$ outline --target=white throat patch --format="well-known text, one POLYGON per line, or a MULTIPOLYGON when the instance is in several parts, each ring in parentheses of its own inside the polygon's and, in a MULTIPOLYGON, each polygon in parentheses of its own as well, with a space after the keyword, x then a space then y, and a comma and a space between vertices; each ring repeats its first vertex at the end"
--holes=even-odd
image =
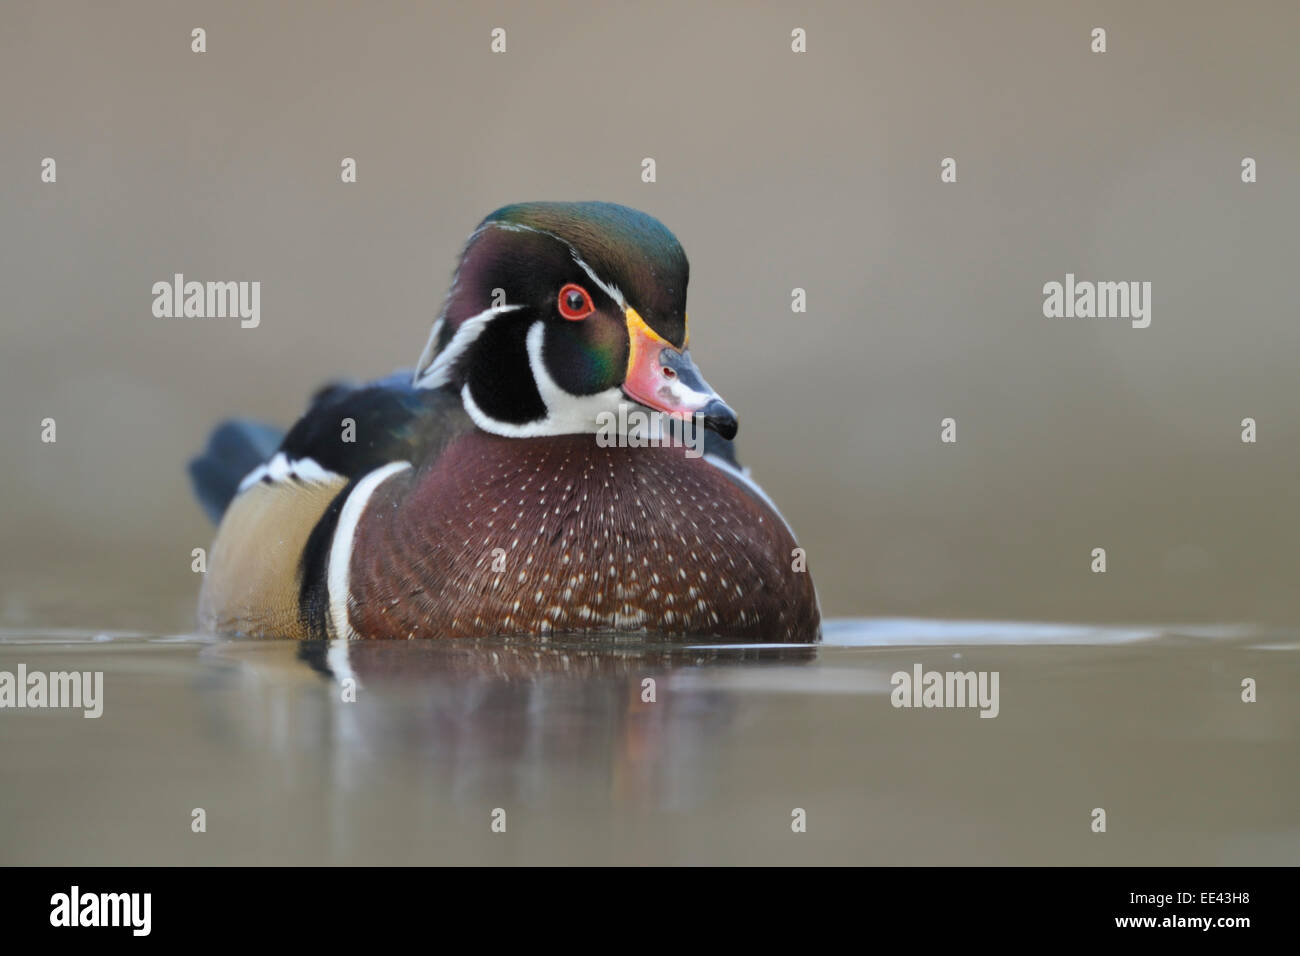
POLYGON ((542 418, 522 424, 504 422, 493 419, 474 402, 468 382, 462 387, 461 396, 466 411, 477 426, 486 431, 507 437, 528 437, 580 433, 597 433, 600 429, 597 417, 606 412, 617 412, 620 402, 626 402, 619 387, 615 387, 592 395, 576 396, 562 389, 550 375, 543 361, 544 322, 538 320, 531 325, 525 335, 530 372, 548 413, 542 418))

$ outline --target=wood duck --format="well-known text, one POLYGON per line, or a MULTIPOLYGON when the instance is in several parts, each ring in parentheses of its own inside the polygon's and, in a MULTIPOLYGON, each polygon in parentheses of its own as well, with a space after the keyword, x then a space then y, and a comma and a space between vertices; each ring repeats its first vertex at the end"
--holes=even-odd
POLYGON ((737 416, 705 381, 691 358, 686 314, 687 258, 671 231, 644 213, 610 203, 536 203, 509 205, 487 216, 467 241, 445 302, 414 371, 361 386, 326 386, 287 434, 248 422, 225 422, 190 468, 199 498, 219 525, 198 603, 204 630, 256 636, 323 639, 642 634, 766 642, 808 642, 819 637, 820 614, 814 586, 788 524, 734 456, 737 416))

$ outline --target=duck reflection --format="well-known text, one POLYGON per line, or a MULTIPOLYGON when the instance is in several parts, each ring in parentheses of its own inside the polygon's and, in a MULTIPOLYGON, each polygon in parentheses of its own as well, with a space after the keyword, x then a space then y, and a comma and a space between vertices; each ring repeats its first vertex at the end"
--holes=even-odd
POLYGON ((577 641, 457 641, 268 642, 230 641, 212 645, 206 654, 228 680, 257 681, 263 706, 248 707, 248 689, 226 698, 241 701, 240 713, 217 713, 219 723, 274 749, 286 772, 309 771, 318 754, 334 795, 412 786, 431 803, 479 809, 487 805, 603 804, 671 810, 688 808, 714 793, 716 744, 743 716, 744 696, 697 679, 704 668, 797 666, 817 659, 816 645, 696 645, 577 641))

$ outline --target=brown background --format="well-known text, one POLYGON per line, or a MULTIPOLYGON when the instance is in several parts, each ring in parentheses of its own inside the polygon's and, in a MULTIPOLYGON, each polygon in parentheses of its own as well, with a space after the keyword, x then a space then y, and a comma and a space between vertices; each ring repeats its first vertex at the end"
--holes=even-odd
POLYGON ((290 423, 315 385, 336 375, 375 376, 415 362, 465 236, 496 205, 528 199, 607 199, 649 210, 677 233, 692 260, 693 351, 709 379, 742 414, 741 454, 800 533, 829 615, 903 614, 1168 621, 1296 621, 1300 405, 1295 295, 1300 96, 1295 46, 1300 13, 1293 3, 496 4, 484 9, 402 3, 7 3, 0 10, 0 449, 0 625, 185 629, 193 619, 192 547, 207 545, 212 531, 192 500, 183 466, 218 419, 232 414, 290 423), (1041 286, 1070 272, 1092 280, 1151 280, 1153 325, 1043 318, 1041 286), (179 271, 196 280, 261 280, 263 321, 154 319, 150 285, 179 271), (1108 548, 1109 574, 1089 574, 1089 551, 1108 548), (958 419, 958 445, 939 444, 939 420, 958 419), (1091 27, 1108 28, 1109 53, 1089 53, 1091 27), (359 183, 339 183, 341 157, 358 159, 359 183), (1259 444, 1239 442, 1242 417, 1259 420, 1259 444), (508 29, 509 53, 488 52, 493 26, 508 29), (1260 182, 1240 183, 1241 157, 1257 158, 1260 182), (789 52, 792 27, 808 29, 808 54, 789 52), (793 286, 808 289, 808 314, 790 314, 793 286), (957 184, 938 181, 942 157, 958 159, 957 184), (39 442, 43 417, 58 419, 58 444, 39 442), (42 157, 58 160, 58 184, 40 183, 42 157), (641 157, 657 159, 658 183, 640 183, 641 157), (207 28, 208 53, 190 53, 192 27, 207 28))

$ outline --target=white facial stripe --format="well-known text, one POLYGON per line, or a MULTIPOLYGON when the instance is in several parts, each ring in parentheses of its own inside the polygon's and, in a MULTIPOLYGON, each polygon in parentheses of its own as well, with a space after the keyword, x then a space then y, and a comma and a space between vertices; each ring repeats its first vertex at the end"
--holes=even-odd
POLYGON ((599 432, 597 416, 605 411, 617 414, 619 404, 623 399, 621 389, 616 387, 591 395, 579 396, 569 393, 559 386, 550 375, 543 360, 545 324, 537 320, 527 330, 526 343, 530 372, 547 411, 543 418, 523 424, 502 422, 490 417, 474 402, 468 383, 461 389, 462 402, 471 419, 483 430, 508 437, 531 437, 550 435, 599 432))
POLYGON ((433 362, 437 351, 437 343, 446 321, 441 316, 435 320, 425 346, 416 364, 413 379, 413 385, 417 386, 423 370, 428 369, 433 362))
POLYGON ((616 285, 606 282, 596 275, 593 269, 581 258, 573 247, 569 246, 573 259, 588 275, 596 285, 604 291, 609 297, 615 301, 622 310, 626 311, 627 305, 623 295, 616 285))
POLYGON ((546 432, 537 430, 542 426, 542 421, 520 425, 497 421, 486 414, 473 399, 469 384, 465 383, 461 390, 462 405, 473 422, 484 431, 506 437, 532 437, 546 432))
POLYGON ((344 502, 333 537, 327 567, 327 589, 332 636, 341 639, 353 639, 358 636, 350 623, 349 610, 350 596, 350 558, 357 525, 374 491, 393 474, 412 467, 409 462, 401 461, 391 463, 367 474, 355 487, 344 502))
POLYGON ((529 328, 526 339, 530 368, 542 399, 548 409, 547 420, 551 428, 550 434, 598 431, 597 415, 606 411, 617 411, 618 403, 622 400, 621 389, 616 387, 591 395, 575 396, 562 389, 551 377, 543 359, 545 325, 539 320, 529 328))
MULTIPOLYGON (((425 389, 437 388, 448 383, 455 364, 486 327, 487 323, 501 315, 523 308, 517 304, 490 308, 469 318, 460 324, 450 342, 433 360, 429 366, 421 371, 422 366, 417 366, 413 387, 425 389)), ((430 346, 426 346, 422 361, 430 350, 430 346)), ((439 331, 436 324, 435 332, 439 331)))
MULTIPOLYGON (((573 259, 586 273, 596 285, 618 304, 621 309, 626 310, 627 305, 623 295, 617 286, 602 279, 595 272, 580 256, 575 247, 567 241, 553 233, 520 224, 501 222, 493 222, 484 227, 493 226, 511 231, 526 232, 547 236, 563 244, 570 252, 573 259)), ((480 228, 475 234, 482 231, 480 228)))

